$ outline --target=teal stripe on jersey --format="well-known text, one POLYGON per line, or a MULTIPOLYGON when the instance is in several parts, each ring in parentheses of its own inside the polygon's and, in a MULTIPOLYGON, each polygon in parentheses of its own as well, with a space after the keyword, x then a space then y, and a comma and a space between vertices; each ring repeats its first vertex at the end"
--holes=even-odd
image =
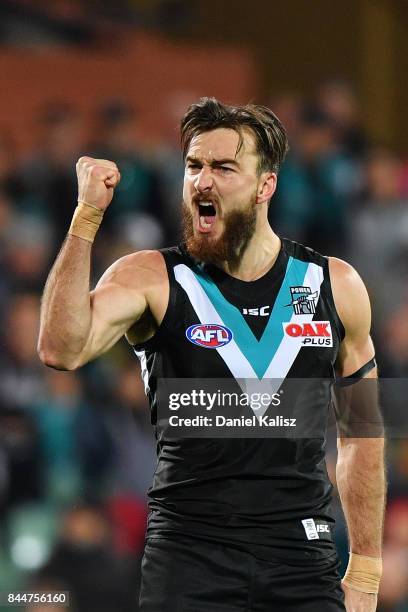
POLYGON ((293 313, 293 307, 288 305, 291 301, 290 286, 302 286, 308 269, 309 263, 289 257, 285 275, 267 324, 260 340, 256 338, 238 308, 226 300, 216 285, 209 277, 194 273, 198 281, 226 326, 232 330, 235 342, 251 364, 259 379, 262 378, 276 353, 284 335, 282 324, 290 321, 293 313))

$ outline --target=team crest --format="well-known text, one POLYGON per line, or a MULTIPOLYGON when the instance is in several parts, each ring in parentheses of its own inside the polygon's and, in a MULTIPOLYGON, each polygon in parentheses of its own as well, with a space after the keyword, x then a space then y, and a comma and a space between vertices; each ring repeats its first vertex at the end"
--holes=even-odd
POLYGON ((299 315, 304 315, 315 314, 316 305, 318 298, 318 291, 312 292, 311 287, 301 286, 294 287, 290 287, 291 296, 292 302, 286 306, 293 306, 294 314, 299 315))

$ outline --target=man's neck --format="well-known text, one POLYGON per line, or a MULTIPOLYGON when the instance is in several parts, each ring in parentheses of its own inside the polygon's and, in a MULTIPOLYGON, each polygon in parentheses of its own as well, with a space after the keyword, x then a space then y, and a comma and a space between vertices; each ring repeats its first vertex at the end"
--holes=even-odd
POLYGON ((280 239, 273 231, 267 222, 256 230, 242 256, 238 263, 232 266, 226 261, 221 267, 227 273, 240 280, 247 281, 254 281, 266 274, 274 264, 280 251, 281 245, 280 239))

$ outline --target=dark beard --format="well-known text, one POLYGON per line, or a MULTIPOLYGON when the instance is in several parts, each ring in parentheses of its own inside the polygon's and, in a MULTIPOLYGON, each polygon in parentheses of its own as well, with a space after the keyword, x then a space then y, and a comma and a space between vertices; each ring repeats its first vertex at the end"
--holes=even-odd
POLYGON ((254 233, 256 225, 256 195, 246 209, 238 211, 232 211, 224 215, 224 229, 221 236, 217 239, 214 239, 205 234, 194 235, 193 222, 193 217, 191 211, 183 201, 182 208, 182 226, 183 238, 188 252, 192 257, 198 261, 215 265, 221 268, 223 263, 228 262, 229 267, 232 271, 237 267, 254 233))

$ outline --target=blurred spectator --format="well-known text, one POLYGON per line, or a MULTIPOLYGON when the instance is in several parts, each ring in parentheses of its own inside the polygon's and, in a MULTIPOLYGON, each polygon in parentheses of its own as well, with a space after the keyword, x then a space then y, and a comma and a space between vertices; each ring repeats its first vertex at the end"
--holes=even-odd
POLYGON ((96 19, 85 20, 84 2, 77 0, 60 0, 53 2, 43 0, 40 4, 34 0, 3 0, 0 6, 2 26, 0 30, 0 39, 9 45, 26 46, 36 48, 40 45, 77 44, 94 42, 96 19))
POLYGON ((408 608, 408 498, 392 501, 389 505, 387 511, 385 526, 385 542, 383 554, 383 574, 380 588, 378 608, 379 612, 405 612, 408 608))
POLYGON ((43 108, 39 118, 40 131, 38 144, 34 152, 26 158, 20 168, 19 175, 24 187, 24 195, 19 202, 19 206, 24 212, 41 216, 49 220, 53 227, 55 246, 59 247, 68 230, 77 199, 77 186, 75 165, 77 160, 84 152, 85 138, 83 118, 76 108, 64 102, 55 101, 49 103, 43 108))
POLYGON ((63 520, 60 540, 51 559, 40 575, 42 580, 57 580, 66 585, 70 593, 73 604, 77 612, 87 612, 94 610, 101 612, 134 611, 132 592, 133 586, 127 573, 113 554, 111 548, 111 526, 103 508, 86 504, 82 504, 67 512, 63 520))
POLYGON ((329 116, 318 107, 306 106, 301 114, 297 146, 289 156, 280 173, 277 192, 270 206, 270 212, 272 223, 282 235, 299 241, 325 254, 336 255, 343 253, 346 247, 348 206, 350 198, 354 195, 358 184, 358 171, 354 163, 345 156, 338 145, 334 123, 329 116))
POLYGON ((108 509, 112 520, 114 532, 113 531, 115 552, 122 557, 129 557, 134 560, 140 558, 144 549, 147 520, 147 506, 145 502, 140 499, 124 494, 119 494, 111 498, 108 502, 108 509))
POLYGON ((136 135, 136 115, 132 107, 126 101, 118 99, 107 102, 98 110, 95 126, 95 141, 92 146, 92 157, 114 160, 121 171, 121 182, 115 190, 115 202, 106 215, 102 229, 104 234, 113 228, 120 239, 126 241, 133 250, 148 248, 156 248, 162 245, 163 237, 163 231, 161 221, 163 214, 163 203, 159 185, 159 178, 154 170, 147 162, 138 149, 136 135))
POLYGON ((180 143, 179 126, 186 109, 200 97, 197 93, 189 90, 182 90, 170 95, 164 102, 162 111, 166 119, 166 129, 162 142, 157 145, 154 150, 149 152, 153 162, 161 179, 162 192, 165 202, 161 217, 164 227, 166 239, 166 244, 174 244, 180 241, 181 205, 182 196, 181 189, 184 173, 184 163, 180 150, 180 143))
POLYGON ((40 435, 42 451, 46 463, 48 491, 49 498, 72 502, 80 493, 95 496, 99 495, 106 473, 110 466, 112 444, 100 414, 84 401, 82 395, 81 380, 76 372, 60 372, 53 370, 47 370, 45 380, 46 388, 44 397, 33 406, 32 410, 40 435))
POLYGON ((408 609, 408 573, 406 568, 408 567, 408 551, 401 548, 394 549, 385 544, 383 554, 383 572, 377 608, 378 612, 406 612, 408 609))
POLYGON ((0 380, 0 396, 7 405, 19 407, 25 409, 45 395, 45 388, 44 377, 45 369, 39 361, 36 348, 38 334, 39 312, 39 299, 35 294, 15 294, 10 301, 3 331, 3 348, 0 358, 1 375, 0 380))
POLYGON ((408 211, 407 200, 400 196, 400 182, 401 162, 396 155, 387 150, 378 148, 371 151, 366 164, 367 195, 359 207, 355 209, 353 217, 353 231, 351 236, 350 259, 365 281, 372 300, 375 319, 381 321, 399 308, 407 295, 408 265, 408 211))
MULTIPOLYGON (((67 584, 60 580, 52 578, 42 577, 41 575, 35 576, 31 580, 27 588, 27 591, 33 593, 61 593, 67 591, 67 584)), ((28 605, 25 609, 25 612, 78 612, 69 593, 68 592, 67 605, 47 603, 40 603, 28 605)))
POLYGON ((301 116, 304 103, 301 96, 293 92, 285 92, 271 97, 269 106, 277 116, 283 124, 287 133, 290 145, 291 151, 296 149, 299 132, 301 125, 301 116))
MULTIPOLYGON (((381 335, 382 359, 382 375, 386 377, 408 377, 408 298, 396 308, 394 312, 386 318, 383 324, 378 331, 381 335)), ((398 293, 395 296, 396 303, 398 300, 398 293)), ((389 299, 395 299, 392 294, 389 299)))
MULTIPOLYGON (((389 485, 390 497, 395 498, 407 497, 408 467, 408 439, 405 437, 398 440, 394 440, 392 444, 390 444, 388 454, 389 458, 389 462, 392 467, 389 474, 389 485)), ((405 415, 404 423, 406 426, 406 414, 405 415)), ((405 396, 406 398, 406 394, 400 393, 405 396)), ((404 385, 406 379, 404 379, 404 385)))
POLYGON ((7 235, 13 213, 12 208, 13 205, 11 200, 7 194, 5 190, 0 190, 0 241, 1 249, 0 253, 2 254, 3 248, 3 240, 7 235))
POLYGON ((330 117, 334 124, 336 131, 337 140, 343 151, 354 158, 360 158, 365 155, 368 145, 366 136, 361 126, 360 117, 360 111, 356 95, 350 84, 343 80, 339 79, 337 80, 328 80, 321 85, 318 91, 317 97, 318 103, 324 112, 330 117))
POLYGON ((141 500, 145 500, 147 490, 151 484, 156 461, 155 441, 150 423, 150 412, 148 404, 140 374, 140 368, 135 364, 123 368, 118 373, 118 378, 115 388, 114 406, 108 422, 109 429, 114 441, 116 458, 114 476, 114 489, 115 493, 124 492, 129 493, 141 500))
POLYGON ((37 216, 17 213, 12 216, 8 225, 4 238, 4 263, 8 272, 7 277, 9 289, 15 292, 26 291, 41 292, 44 286, 46 278, 46 270, 49 266, 53 249, 53 232, 49 222, 37 216))
POLYGON ((4 442, 1 438, 0 445, 0 518, 5 507, 7 499, 7 494, 9 483, 9 475, 7 457, 6 451, 3 447, 4 442))
MULTIPOLYGON (((389 546, 392 547, 401 547, 408 555, 408 496, 400 498, 392 499, 388 505, 385 523, 385 537, 389 546)), ((406 585, 408 589, 408 565, 406 565, 407 577, 407 581, 406 585)))
POLYGON ((2 468, 8 473, 4 475, 6 483, 4 504, 7 509, 18 504, 34 501, 40 499, 44 493, 43 486, 43 472, 44 466, 40 452, 39 436, 33 419, 27 414, 17 409, 2 406, 0 410, 0 447, 3 451, 5 460, 2 468))
POLYGON ((400 178, 401 182, 401 196, 405 198, 408 198, 408 163, 405 159, 401 166, 401 174, 400 178))
POLYGON ((6 250, 7 241, 10 235, 10 230, 14 213, 12 202, 4 191, 0 190, 0 316, 3 321, 6 315, 7 305, 6 301, 9 297, 11 289, 12 280, 7 273, 6 250))
POLYGON ((21 195, 21 184, 17 176, 18 159, 15 144, 13 139, 9 132, 2 130, 0 133, 0 191, 4 193, 9 198, 15 200, 21 195))

